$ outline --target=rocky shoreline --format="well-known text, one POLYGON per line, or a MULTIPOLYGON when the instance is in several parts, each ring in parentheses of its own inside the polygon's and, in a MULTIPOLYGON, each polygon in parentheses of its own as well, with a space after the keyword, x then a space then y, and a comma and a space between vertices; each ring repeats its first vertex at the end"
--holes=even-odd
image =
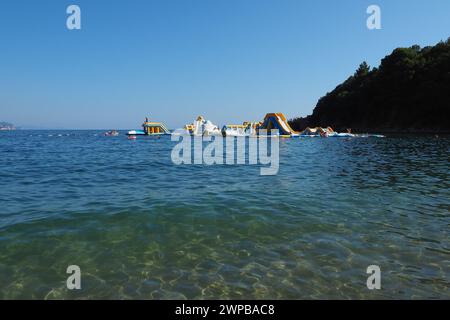
POLYGON ((0 130, 3 131, 7 131, 16 130, 16 128, 13 124, 5 122, 0 122, 0 130))

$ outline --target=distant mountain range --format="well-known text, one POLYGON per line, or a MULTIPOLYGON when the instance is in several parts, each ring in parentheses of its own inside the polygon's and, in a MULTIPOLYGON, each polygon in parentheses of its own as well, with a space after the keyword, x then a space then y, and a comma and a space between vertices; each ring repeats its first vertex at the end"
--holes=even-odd
POLYGON ((16 128, 13 124, 6 122, 0 122, 0 130, 15 130, 16 128))
POLYGON ((450 132, 450 37, 447 41, 441 42, 436 45, 422 48, 416 45, 409 48, 398 48, 383 59, 380 66, 372 69, 364 61, 353 75, 319 100, 312 114, 303 118, 290 119, 290 125, 295 129, 300 131, 307 127, 330 126, 339 131, 343 131, 350 127, 355 132, 450 132))

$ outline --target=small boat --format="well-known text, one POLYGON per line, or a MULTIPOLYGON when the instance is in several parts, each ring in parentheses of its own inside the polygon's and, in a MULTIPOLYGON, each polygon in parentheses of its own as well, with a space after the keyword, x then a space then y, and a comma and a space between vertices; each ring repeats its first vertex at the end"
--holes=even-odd
POLYGON ((108 136, 118 136, 119 134, 120 133, 116 130, 112 130, 107 132, 103 135, 108 136))
POLYGON ((136 135, 128 135, 128 140, 136 140, 137 139, 136 135))

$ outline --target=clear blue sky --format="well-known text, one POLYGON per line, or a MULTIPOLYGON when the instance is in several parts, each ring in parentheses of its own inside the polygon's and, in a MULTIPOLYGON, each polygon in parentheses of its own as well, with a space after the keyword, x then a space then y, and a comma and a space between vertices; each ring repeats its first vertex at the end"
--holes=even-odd
POLYGON ((51 128, 138 128, 145 116, 165 122, 171 128, 182 126, 200 114, 218 124, 260 120, 268 112, 284 112, 288 118, 310 114, 318 99, 352 74, 364 59, 372 66, 378 65, 381 59, 398 46, 431 45, 450 37, 450 0, 349 0, 345 1, 255 0, 60 0, 48 1, 2 0, 0 6, 0 121, 8 121, 24 127, 51 128), (69 32, 66 27, 66 7, 71 4, 80 5, 82 12, 82 30, 69 32), (378 4, 382 10, 382 30, 369 31, 366 27, 366 9, 371 4, 378 4))

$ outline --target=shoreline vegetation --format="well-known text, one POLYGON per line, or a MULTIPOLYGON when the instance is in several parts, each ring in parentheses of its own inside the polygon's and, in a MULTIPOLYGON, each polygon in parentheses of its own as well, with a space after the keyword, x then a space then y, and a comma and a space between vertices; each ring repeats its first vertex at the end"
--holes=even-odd
POLYGON ((441 133, 450 133, 450 37, 446 42, 442 41, 435 45, 422 48, 417 45, 407 48, 397 48, 389 55, 384 58, 378 68, 371 68, 366 62, 362 63, 353 75, 319 100, 311 115, 292 119, 288 122, 294 130, 301 131, 308 127, 325 127, 330 126, 336 130, 341 131, 351 128, 354 133, 411 133, 418 134, 441 133))

